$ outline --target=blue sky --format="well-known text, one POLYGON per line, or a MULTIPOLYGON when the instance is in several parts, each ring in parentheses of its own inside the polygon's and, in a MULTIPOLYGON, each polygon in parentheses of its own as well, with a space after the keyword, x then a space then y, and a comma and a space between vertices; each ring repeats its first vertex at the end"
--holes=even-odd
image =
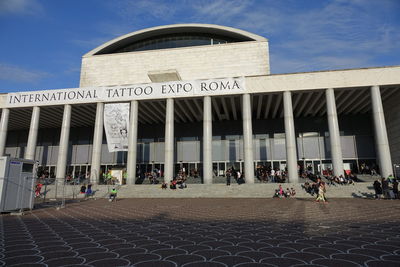
POLYGON ((400 65, 400 0, 241 0, 172 0, 168 1, 154 0, 10 0, 0 0, 0 93, 21 91, 79 87, 81 56, 103 43, 121 35, 145 28, 161 25, 180 23, 204 23, 217 24, 239 28, 261 35, 269 39, 271 73, 284 73, 353 68, 400 65))

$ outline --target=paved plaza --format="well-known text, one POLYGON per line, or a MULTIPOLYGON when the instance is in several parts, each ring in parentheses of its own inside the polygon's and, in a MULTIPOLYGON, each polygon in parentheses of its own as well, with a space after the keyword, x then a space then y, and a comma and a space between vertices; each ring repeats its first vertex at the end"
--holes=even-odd
POLYGON ((207 266, 215 267, 232 266, 242 267, 271 266, 400 266, 400 200, 334 199, 327 204, 316 203, 309 199, 120 199, 116 202, 109 202, 105 199, 99 199, 67 204, 66 208, 57 210, 54 206, 38 208, 21 216, 5 214, 1 215, 0 265, 11 266, 180 266, 188 267, 207 266))

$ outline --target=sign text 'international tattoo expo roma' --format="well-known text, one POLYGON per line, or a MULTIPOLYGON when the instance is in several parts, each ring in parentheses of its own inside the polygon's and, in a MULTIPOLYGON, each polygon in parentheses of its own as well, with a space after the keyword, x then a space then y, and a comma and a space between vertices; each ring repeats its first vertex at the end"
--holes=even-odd
POLYGON ((180 81, 131 85, 126 86, 96 87, 62 89, 13 93, 8 93, 7 98, 6 107, 13 107, 40 106, 84 103, 105 102, 125 101, 147 99, 153 99, 198 96, 212 96, 230 94, 240 94, 246 92, 245 81, 243 77, 238 78, 213 79, 207 80, 180 81))

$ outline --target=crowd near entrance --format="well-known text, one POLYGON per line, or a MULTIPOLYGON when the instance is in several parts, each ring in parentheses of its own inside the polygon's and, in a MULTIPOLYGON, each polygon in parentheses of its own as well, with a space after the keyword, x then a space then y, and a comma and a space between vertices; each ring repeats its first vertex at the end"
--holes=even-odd
MULTIPOLYGON (((286 161, 254 161, 254 176, 257 178, 255 182, 275 182, 279 183, 288 182, 286 178, 286 161)), ((159 184, 163 182, 164 172, 164 163, 155 162, 137 164, 136 179, 136 184, 159 184)), ((326 176, 332 173, 332 163, 327 160, 309 160, 305 159, 298 161, 298 173, 300 177, 304 177, 314 175, 321 175, 326 176)), ((174 164, 174 172, 175 176, 184 176, 188 184, 195 183, 203 183, 202 176, 203 163, 199 162, 185 162, 181 161, 174 164)), ((121 185, 126 183, 126 164, 110 164, 108 165, 101 165, 100 184, 119 184, 121 185)), ((344 171, 346 175, 378 175, 378 170, 374 159, 358 160, 344 160, 344 171)), ((243 176, 244 172, 244 162, 240 161, 226 162, 213 162, 213 183, 225 183, 227 174, 233 170, 243 176)), ((91 166, 87 164, 83 165, 70 165, 67 167, 66 184, 89 184, 91 166)), ((38 177, 50 184, 55 181, 56 166, 38 166, 38 177)))

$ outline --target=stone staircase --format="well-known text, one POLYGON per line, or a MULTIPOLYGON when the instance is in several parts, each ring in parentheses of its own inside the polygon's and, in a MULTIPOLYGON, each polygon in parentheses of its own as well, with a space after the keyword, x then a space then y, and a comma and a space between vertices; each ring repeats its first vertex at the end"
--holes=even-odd
MULTIPOLYGON (((128 185, 116 186, 118 190, 118 198, 272 198, 279 185, 278 183, 259 183, 257 184, 244 184, 240 185, 234 184, 227 186, 223 184, 213 184, 209 185, 201 184, 188 184, 188 188, 172 190, 170 189, 162 190, 160 184, 154 185, 128 185)), ((354 185, 347 185, 327 186, 326 198, 366 198, 374 196, 374 191, 371 183, 357 183, 354 185)), ((79 194, 80 185, 65 185, 65 198, 74 199, 84 199, 84 195, 79 194)), ((311 196, 304 191, 302 184, 296 183, 285 183, 281 185, 284 189, 293 187, 296 191, 296 198, 313 198, 316 196, 311 196)), ((95 193, 92 198, 107 198, 112 186, 108 185, 94 185, 92 188, 95 193)), ((56 191, 56 185, 47 185, 46 199, 62 198, 63 194, 62 188, 58 187, 56 191)))

